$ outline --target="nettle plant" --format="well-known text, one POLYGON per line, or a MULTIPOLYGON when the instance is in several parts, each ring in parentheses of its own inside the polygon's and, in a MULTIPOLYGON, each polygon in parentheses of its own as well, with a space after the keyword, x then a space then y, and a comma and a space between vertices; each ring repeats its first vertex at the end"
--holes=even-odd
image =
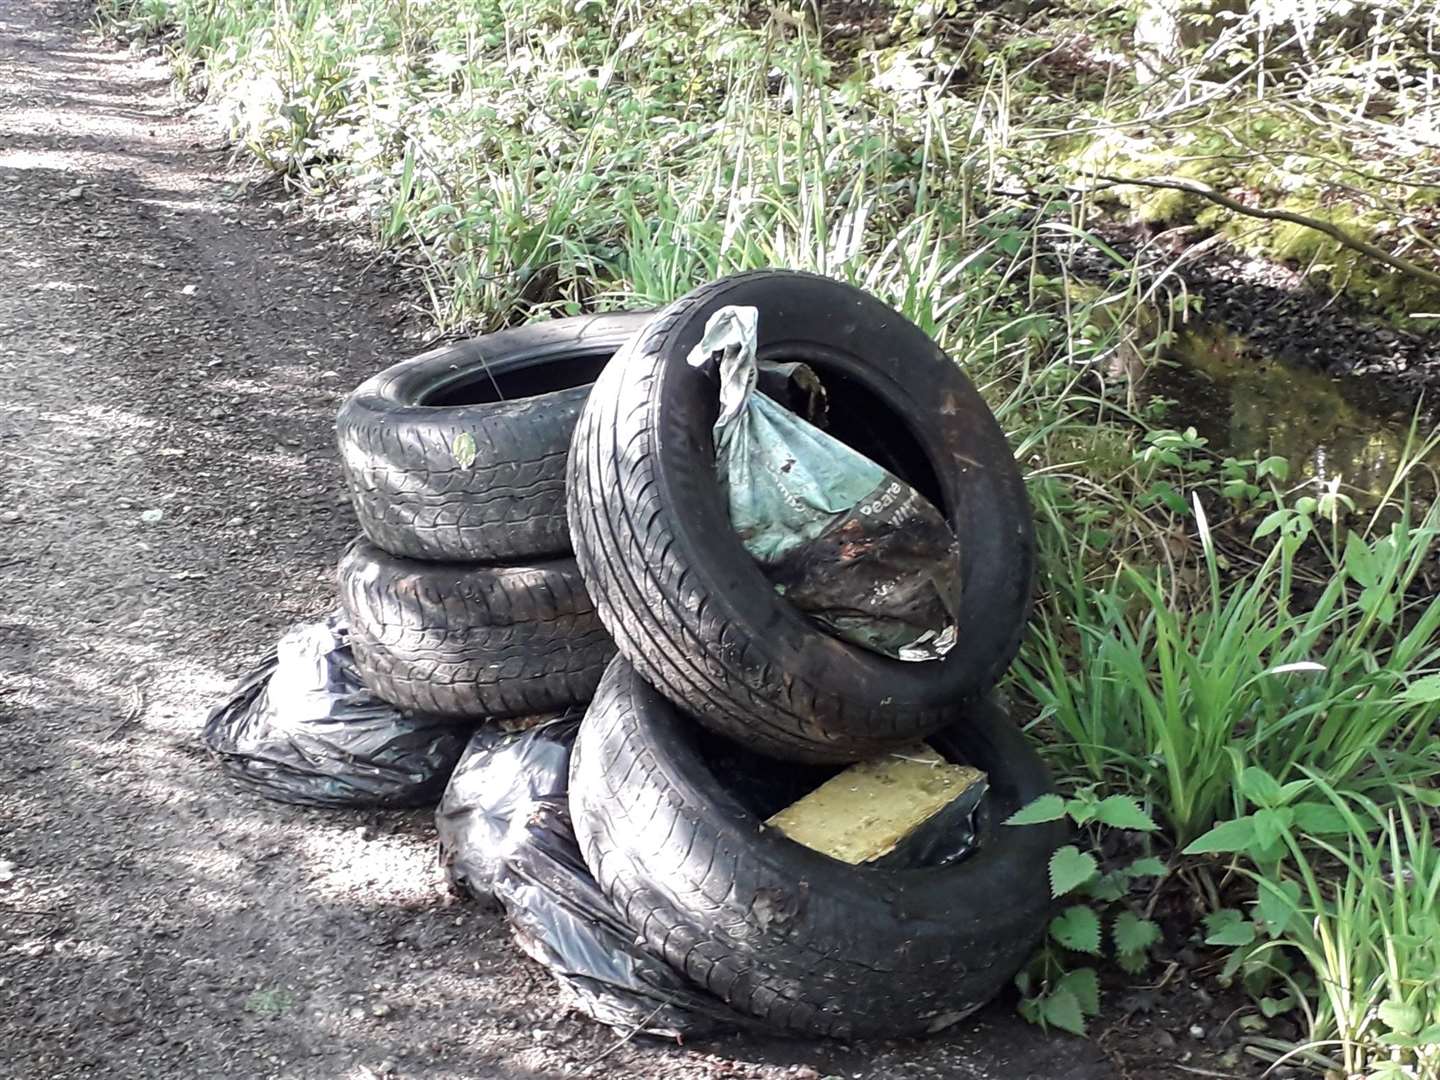
POLYGON ((1069 818, 1089 840, 1088 851, 1074 844, 1061 847, 1051 857, 1049 871, 1052 896, 1070 901, 1064 910, 1051 919, 1044 944, 1015 981, 1022 995, 1020 1013, 1030 1022, 1083 1036, 1087 1019, 1100 1013, 1099 973, 1085 961, 1109 955, 1126 971, 1137 974, 1148 965, 1151 950, 1162 938, 1160 927, 1131 896, 1139 880, 1162 878, 1169 872, 1163 860, 1146 853, 1102 859, 1094 853, 1116 848, 1132 852, 1145 843, 1118 833, 1150 834, 1158 830, 1155 822, 1136 800, 1124 795, 1099 796, 1093 784, 1076 790, 1069 798, 1053 793, 1036 799, 1006 820, 1007 826, 1036 824, 1069 818))

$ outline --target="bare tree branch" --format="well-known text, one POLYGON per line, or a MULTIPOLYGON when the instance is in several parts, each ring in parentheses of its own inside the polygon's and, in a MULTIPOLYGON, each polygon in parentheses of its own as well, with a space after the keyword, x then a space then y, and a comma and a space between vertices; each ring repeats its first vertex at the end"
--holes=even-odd
POLYGON ((1096 179, 1104 182, 1103 188, 1118 186, 1135 186, 1182 191, 1197 195, 1233 212, 1257 219, 1287 222, 1315 230, 1332 238, 1344 246, 1435 287, 1440 288, 1440 274, 1386 251, 1330 222, 1285 210, 1251 207, 1198 181, 1171 177, 1129 178, 1097 174, 1096 179))

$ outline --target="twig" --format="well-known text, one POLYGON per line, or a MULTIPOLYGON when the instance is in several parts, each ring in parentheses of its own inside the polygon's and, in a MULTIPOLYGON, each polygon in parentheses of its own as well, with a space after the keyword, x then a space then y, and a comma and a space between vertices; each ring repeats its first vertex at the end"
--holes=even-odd
POLYGON ((143 712, 145 701, 143 689, 139 684, 133 684, 132 689, 132 700, 130 708, 126 716, 107 733, 104 741, 111 741, 120 737, 125 730, 136 722, 143 712))
POLYGON ((1139 989, 1156 992, 1160 991, 1166 986, 1177 972, 1180 966, 1177 961, 1170 961, 1158 982, 1148 985, 1139 987, 1139 989))
POLYGON ((1296 224, 1325 234, 1345 246, 1440 289, 1440 274, 1385 251, 1363 239, 1354 236, 1330 222, 1289 211, 1246 206, 1237 200, 1202 183, 1184 178, 1127 178, 1097 174, 1097 179, 1105 182, 1104 187, 1135 186, 1186 192, 1197 195, 1236 213, 1255 218, 1296 224))
POLYGON ((582 1075, 587 1075, 601 1062, 610 1055, 626 1045, 664 1008, 671 1002, 663 1000, 650 1014, 623 1036, 614 1042, 589 1062, 582 1071, 582 1075))
POLYGON ((1217 1071, 1196 1067, 1189 1066, 1175 1062, 1171 1066, 1187 1073, 1203 1076, 1218 1078, 1222 1080, 1241 1080, 1236 1074, 1224 1073, 1217 1071))

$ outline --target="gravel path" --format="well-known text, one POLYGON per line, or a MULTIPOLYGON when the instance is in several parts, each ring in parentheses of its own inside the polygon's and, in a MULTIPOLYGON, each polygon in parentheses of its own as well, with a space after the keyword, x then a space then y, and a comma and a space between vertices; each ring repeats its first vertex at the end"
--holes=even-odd
MULTIPOLYGON (((169 92, 164 64, 98 45, 83 32, 82 12, 29 0, 0 0, 0 512, 0 1077, 518 1078, 608 1074, 665 1077, 1086 1078, 1173 1075, 1158 1065, 1118 1072, 1100 1044, 1038 1034, 1001 1004, 941 1041, 860 1046, 731 1040, 687 1050, 640 1040, 616 1048, 613 1034, 568 1013, 544 971, 519 955, 498 919, 448 897, 437 869, 429 814, 331 814, 280 807, 231 790, 196 742, 204 711, 287 623, 331 607, 333 561, 356 527, 342 496, 332 440, 333 413, 344 390, 420 343, 400 331, 408 296, 345 241, 246 194, 209 129, 169 92)), ((1189 1056, 1183 1037, 1156 1049, 1167 1060, 1189 1056)))

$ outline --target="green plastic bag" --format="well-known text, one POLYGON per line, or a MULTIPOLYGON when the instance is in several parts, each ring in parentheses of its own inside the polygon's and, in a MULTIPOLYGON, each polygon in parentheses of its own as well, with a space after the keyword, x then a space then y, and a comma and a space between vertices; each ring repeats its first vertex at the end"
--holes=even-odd
POLYGON ((940 658, 954 645, 961 590, 959 543, 941 513, 911 487, 868 458, 790 412, 755 387, 758 310, 733 305, 717 310, 709 319, 702 339, 688 357, 689 364, 701 368, 719 354, 720 410, 713 432, 718 476, 726 494, 732 526, 779 593, 839 637, 898 660, 921 661, 940 658))

